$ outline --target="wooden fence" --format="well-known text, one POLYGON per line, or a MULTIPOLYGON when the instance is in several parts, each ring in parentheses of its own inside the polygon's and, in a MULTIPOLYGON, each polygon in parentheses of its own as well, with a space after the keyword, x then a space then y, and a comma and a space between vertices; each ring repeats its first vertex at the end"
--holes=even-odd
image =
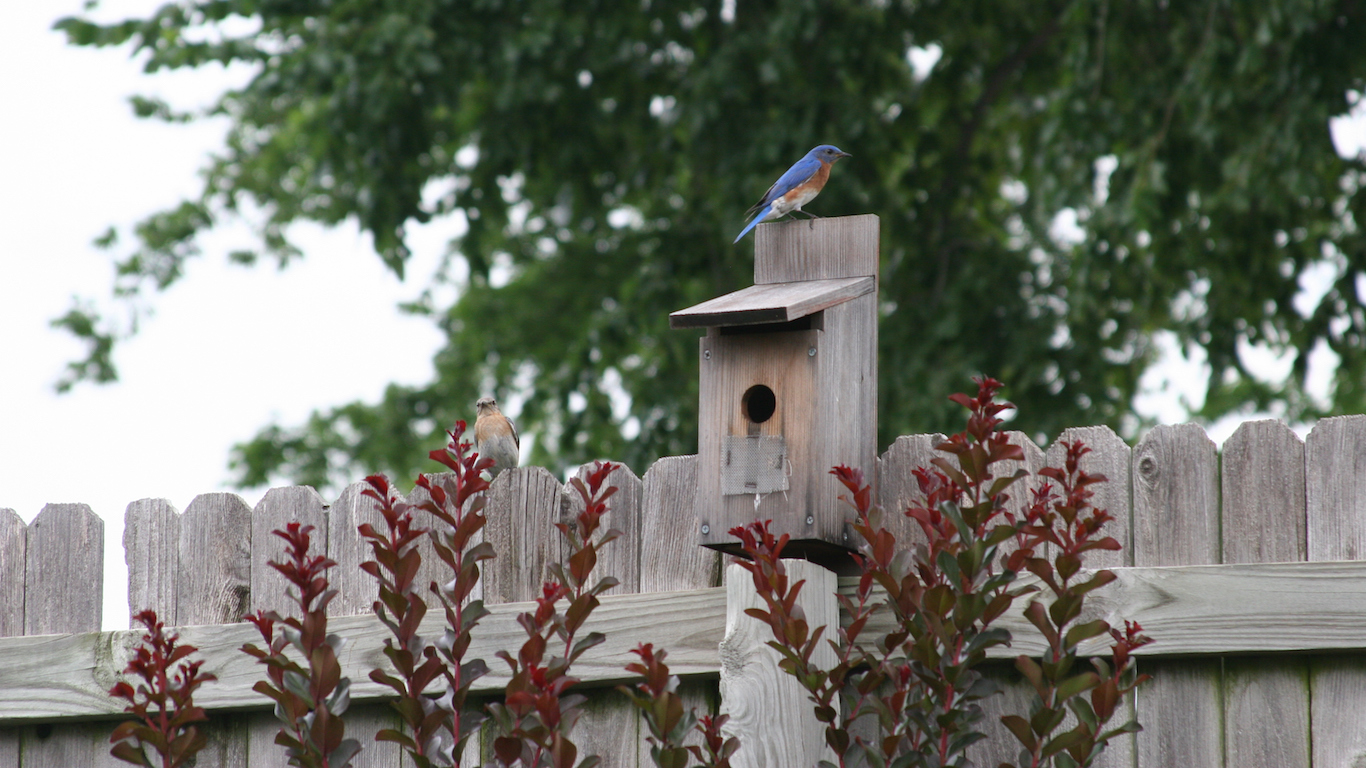
MULTIPOLYGON (((1158 642, 1142 649, 1141 669, 1155 676, 1133 703, 1146 730, 1109 750, 1105 766, 1255 766, 1335 768, 1366 765, 1366 563, 1366 550, 1366 415, 1323 420, 1304 442, 1278 421, 1245 423, 1225 444, 1221 455, 1198 425, 1158 426, 1132 449, 1105 427, 1068 429, 1060 438, 1085 440, 1094 450, 1083 466, 1109 476, 1097 500, 1119 518, 1112 532, 1126 546, 1089 564, 1116 568, 1120 579, 1096 595, 1097 615, 1138 620, 1158 642)), ((367 670, 386 664, 380 650, 386 631, 369 613, 376 586, 356 565, 369 557, 355 526, 380 520, 357 484, 328 506, 311 488, 273 488, 253 510, 233 493, 201 494, 181 514, 165 499, 130 503, 125 528, 130 607, 155 609, 201 650, 219 681, 202 687, 198 701, 211 709, 210 742, 197 767, 283 766, 283 751, 271 743, 278 726, 252 687, 262 669, 236 648, 260 638, 242 616, 259 608, 283 609, 283 582, 265 563, 282 554, 282 543, 268 532, 293 519, 312 523, 335 561, 332 629, 351 640, 341 660, 355 687, 346 730, 365 744, 356 768, 393 768, 403 763, 392 745, 369 741, 376 729, 394 724, 367 670)), ((747 741, 737 765, 793 768, 819 754, 821 739, 810 718, 790 716, 805 706, 762 645, 767 631, 741 613, 752 591, 733 565, 722 588, 720 556, 696 546, 692 502, 696 479, 696 457, 662 458, 641 478, 619 469, 609 522, 625 535, 606 550, 602 569, 621 580, 591 621, 609 640, 575 669, 595 692, 575 733, 583 754, 597 752, 608 766, 651 766, 641 727, 631 707, 612 688, 638 642, 662 644, 693 705, 728 710, 747 741)), ((140 632, 100 632, 102 523, 84 504, 51 504, 28 527, 9 509, 0 516, 0 768, 115 767, 106 742, 120 704, 106 697, 140 632)), ((480 626, 474 649, 495 671, 478 688, 493 696, 505 678, 493 650, 519 646, 522 633, 513 620, 562 548, 552 524, 570 509, 570 496, 547 470, 532 467, 505 472, 490 490, 486 536, 500 555, 486 570, 482 595, 494 611, 480 626)), ((904 508, 915 490, 910 470, 929 462, 935 435, 902 436, 879 458, 879 498, 890 509, 904 508)), ((1016 752, 995 716, 1023 707, 1024 689, 1014 685, 990 705, 991 741, 974 749, 978 765, 993 765, 1016 752)), ((835 588, 850 586, 812 564, 795 563, 811 582, 803 596, 812 619, 836 621, 835 588)), ((1031 628, 1016 616, 1008 617, 1017 642, 999 657, 1039 650, 1031 628)), ((1030 470, 1059 461, 1060 445, 1043 451, 1016 432, 1030 470)), ((917 535, 908 522, 892 515, 903 542, 917 535)), ((991 673, 1011 679, 1008 663, 991 673)))

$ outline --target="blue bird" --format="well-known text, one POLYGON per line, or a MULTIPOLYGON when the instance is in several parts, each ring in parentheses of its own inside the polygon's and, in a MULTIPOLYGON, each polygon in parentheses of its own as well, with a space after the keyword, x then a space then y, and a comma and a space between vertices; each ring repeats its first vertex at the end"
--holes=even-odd
POLYGON ((759 223, 801 210, 802 206, 814 199, 823 188, 829 177, 831 166, 840 159, 851 155, 831 145, 821 145, 812 149, 800 160, 788 169, 769 189, 757 203, 747 211, 747 215, 754 214, 753 218, 735 240, 736 244, 759 223))

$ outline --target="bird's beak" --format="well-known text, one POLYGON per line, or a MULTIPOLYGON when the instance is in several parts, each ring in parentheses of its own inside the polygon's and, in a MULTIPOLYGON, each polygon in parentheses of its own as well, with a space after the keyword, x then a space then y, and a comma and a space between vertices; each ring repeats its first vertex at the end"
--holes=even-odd
POLYGON ((853 156, 849 153, 840 151, 837 158, 849 158, 853 156))

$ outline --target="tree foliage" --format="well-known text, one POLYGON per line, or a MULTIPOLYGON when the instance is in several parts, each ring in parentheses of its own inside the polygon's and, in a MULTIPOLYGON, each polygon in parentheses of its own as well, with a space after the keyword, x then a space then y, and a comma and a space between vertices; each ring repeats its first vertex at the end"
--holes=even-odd
MULTIPOLYGON (((315 484, 357 469, 414 473, 425 443, 486 393, 527 395, 519 424, 537 435, 535 460, 566 463, 604 454, 633 462, 696 450, 696 334, 668 331, 666 313, 749 284, 752 241, 731 245, 747 206, 794 160, 816 143, 831 142, 852 153, 811 209, 822 215, 874 212, 882 218, 881 438, 949 427, 954 409, 940 395, 981 370, 1010 383, 1024 430, 1051 435, 1068 425, 1125 421, 1141 375, 1154 360, 1153 334, 1165 328, 1211 361, 1207 417, 1256 406, 1295 417, 1366 409, 1363 292, 1363 161, 1336 155, 1327 124, 1366 89, 1366 6, 1357 0, 1273 0, 1263 3, 1080 0, 767 2, 492 0, 180 0, 145 18, 105 26, 77 17, 58 22, 75 45, 129 45, 151 70, 247 62, 255 75, 212 107, 233 121, 226 145, 209 163, 202 196, 138 224, 137 245, 118 262, 122 295, 172 285, 205 229, 240 208, 260 209, 261 249, 231 257, 293 259, 290 222, 358 220, 392 270, 403 274, 405 226, 437 217, 464 216, 469 232, 453 244, 441 280, 460 283, 454 304, 415 303, 449 334, 430 384, 390 388, 380 403, 352 403, 317 412, 305 425, 270 425, 238 450, 245 484, 281 474, 315 484), (1341 357, 1327 408, 1305 396, 1306 357, 1321 344, 1341 357), (1287 380, 1264 381, 1245 369, 1247 347, 1263 344, 1295 361, 1287 380), (1331 276, 1322 300, 1294 302, 1307 273, 1331 276), (1056 223, 1074 211, 1081 234, 1061 237, 1056 223), (613 390, 629 395, 630 408, 613 410, 613 390)), ((93 345, 71 375, 96 379, 113 374, 110 340, 122 333, 78 306, 61 321, 93 345)), ((139 114, 182 120, 168 105, 140 99, 139 114)))

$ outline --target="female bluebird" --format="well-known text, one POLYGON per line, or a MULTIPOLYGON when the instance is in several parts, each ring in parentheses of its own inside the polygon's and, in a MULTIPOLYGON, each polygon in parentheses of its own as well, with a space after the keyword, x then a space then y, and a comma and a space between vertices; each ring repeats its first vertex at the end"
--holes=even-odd
POLYGON ((490 469, 491 476, 495 478, 504 470, 518 466, 520 458, 518 434, 514 424, 500 412, 494 397, 483 397, 476 402, 477 416, 474 431, 475 449, 482 458, 492 458, 495 463, 490 469))
POLYGON ((803 205, 815 198, 823 188, 829 177, 831 166, 840 159, 852 156, 831 145, 821 145, 814 148, 785 172, 747 213, 756 215, 733 242, 737 242, 762 221, 778 218, 791 212, 800 211, 803 205))

